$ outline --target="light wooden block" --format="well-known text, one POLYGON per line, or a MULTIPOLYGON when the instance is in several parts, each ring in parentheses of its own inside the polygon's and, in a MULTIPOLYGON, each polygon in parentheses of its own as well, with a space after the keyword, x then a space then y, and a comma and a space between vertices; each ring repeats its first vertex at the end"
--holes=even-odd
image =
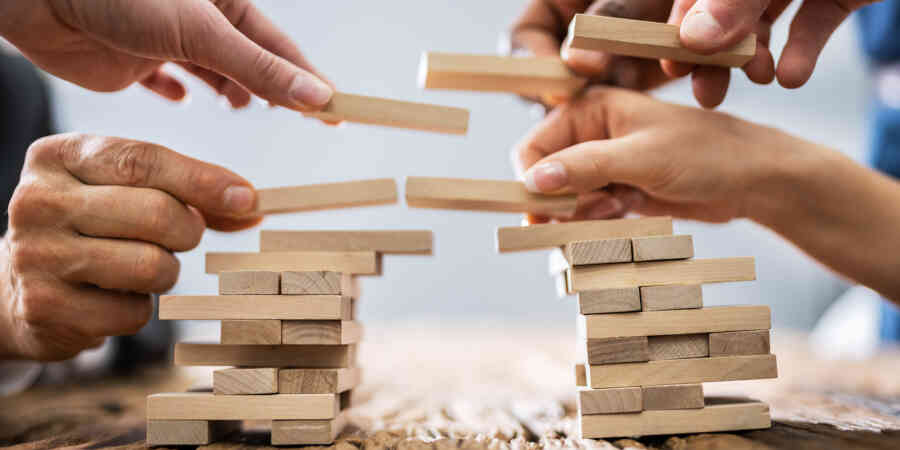
POLYGON ((573 267, 569 270, 570 290, 576 292, 595 289, 676 284, 697 284, 756 280, 754 257, 743 258, 716 258, 615 264, 582 266, 573 267))
POLYGON ((642 411, 642 389, 639 387, 627 387, 623 388, 597 389, 579 388, 577 392, 577 405, 580 415, 607 414, 616 414, 638 412, 642 411))
POLYGON ((278 393, 278 368, 229 368, 217 370, 213 372, 213 392, 217 395, 240 395, 273 394, 278 393))
POLYGON ((419 68, 419 85, 424 88, 498 92, 505 92, 538 97, 546 95, 563 96, 571 96, 586 85, 587 79, 574 74, 561 59, 553 57, 518 57, 432 52, 425 52, 422 56, 419 68))
POLYGON ((722 332, 709 334, 709 344, 710 356, 753 355, 770 353, 770 334, 769 330, 754 330, 752 331, 722 332))
POLYGON ((582 221, 547 224, 540 224, 516 227, 500 227, 497 231, 497 246, 499 253, 559 247, 571 242, 656 235, 669 235, 673 233, 672 217, 646 217, 648 218, 582 221))
POLYGON ((530 193, 520 181, 424 177, 407 177, 406 186, 406 199, 409 206, 415 208, 423 208, 528 213, 570 216, 574 214, 577 201, 575 195, 549 195, 530 193))
POLYGON ((648 411, 632 414, 604 415, 588 415, 579 417, 581 437, 587 439, 697 433, 746 430, 771 428, 771 422, 768 404, 745 400, 708 406, 698 409, 648 411))
POLYGON ((662 385, 669 384, 687 384, 712 382, 777 378, 776 355, 756 355, 754 356, 739 356, 665 360, 645 362, 587 366, 587 375, 590 387, 598 388, 662 385))
POLYGON ((576 386, 581 387, 587 387, 587 382, 586 369, 584 363, 579 363, 575 365, 575 382, 576 386))
POLYGON ((652 336, 648 336, 648 350, 649 360, 656 360, 679 359, 705 357, 710 356, 709 341, 708 334, 678 334, 680 335, 652 336))
POLYGON ((210 393, 164 393, 147 396, 147 419, 210 420, 315 420, 335 418, 340 411, 339 394, 286 394, 264 395, 217 395, 210 393))
POLYGON ((429 230, 307 230, 299 231, 263 230, 260 234, 260 247, 262 252, 275 251, 371 251, 388 254, 431 254, 433 246, 433 233, 429 230))
POLYGON ((358 322, 352 321, 304 320, 306 321, 282 321, 281 334, 282 343, 286 345, 331 345, 354 344, 360 342, 362 335, 362 327, 358 322))
POLYGON ((279 320, 250 320, 243 319, 239 320, 223 320, 221 323, 220 344, 263 345, 277 345, 282 344, 282 322, 279 320))
POLYGON ((580 313, 585 315, 641 311, 641 299, 638 287, 631 288, 603 289, 579 292, 578 297, 580 313))
POLYGON ((211 252, 206 254, 206 273, 211 274, 227 271, 258 270, 282 272, 289 271, 333 271, 351 274, 368 275, 375 275, 380 273, 380 259, 375 252, 274 252, 258 253, 236 252, 211 252))
POLYGON ((280 393, 306 394, 327 393, 341 393, 353 389, 361 383, 361 369, 357 368, 327 369, 305 369, 285 368, 279 370, 278 388, 280 393))
POLYGON ((334 122, 343 121, 373 125, 411 129, 461 135, 467 132, 469 113, 467 109, 411 102, 336 92, 329 103, 320 111, 304 113, 304 115, 334 122))
POLYGON ((174 359, 175 365, 188 366, 227 366, 262 367, 343 368, 355 366, 355 345, 280 345, 274 346, 252 345, 233 345, 186 343, 182 342, 175 345, 174 359))
POLYGON ((702 286, 698 284, 672 284, 674 285, 645 286, 640 288, 640 294, 643 311, 657 311, 681 309, 693 309, 702 308, 703 304, 702 291, 702 286))
POLYGON ((579 316, 587 339, 601 339, 618 337, 670 335, 768 329, 771 327, 770 307, 762 306, 718 306, 699 309, 640 312, 579 316))
POLYGON ((682 45, 679 35, 679 27, 671 24, 584 14, 576 14, 569 26, 569 33, 563 46, 573 48, 608 52, 614 54, 643 58, 666 59, 688 63, 732 67, 741 67, 752 59, 756 52, 757 36, 752 33, 733 47, 727 50, 709 55, 700 54, 689 50, 682 45))
POLYGON ((358 298, 358 283, 352 275, 326 271, 316 271, 294 272, 281 272, 281 290, 283 295, 340 295, 354 298, 358 298))
POLYGON ((649 360, 648 351, 648 339, 645 335, 638 337, 630 337, 599 339, 590 339, 586 341, 587 351, 587 360, 589 364, 607 364, 631 362, 640 362, 649 360))
POLYGON ((692 258, 694 255, 694 250, 692 236, 688 235, 678 235, 676 236, 657 236, 632 238, 633 256, 635 262, 653 261, 660 260, 672 260, 692 258))
POLYGON ((220 320, 243 319, 317 320, 353 320, 353 300, 349 297, 334 295, 307 295, 299 296, 277 295, 229 295, 227 296, 160 296, 158 313, 161 320, 220 320))
POLYGON ((398 202, 398 196, 396 182, 393 178, 365 180, 262 189, 257 189, 257 213, 267 214, 311 211, 391 204, 398 202))
POLYGON ((675 385, 647 386, 642 388, 643 402, 643 410, 666 410, 689 409, 703 408, 705 406, 703 389, 702 384, 677 384, 675 385))
POLYGON ((343 413, 330 420, 273 420, 271 426, 271 445, 327 445, 333 443, 346 425, 346 419, 343 413))
POLYGON ((609 239, 586 241, 577 241, 566 244, 564 253, 567 260, 572 266, 595 264, 630 262, 632 261, 632 240, 628 238, 618 238, 616 239, 609 239))
POLYGON ((229 434, 240 430, 240 421, 179 420, 147 420, 146 443, 149 446, 200 445, 206 445, 222 439, 229 434))
POLYGON ((218 277, 219 283, 219 295, 275 295, 279 294, 280 276, 278 272, 256 271, 238 271, 236 272, 221 272, 218 277))

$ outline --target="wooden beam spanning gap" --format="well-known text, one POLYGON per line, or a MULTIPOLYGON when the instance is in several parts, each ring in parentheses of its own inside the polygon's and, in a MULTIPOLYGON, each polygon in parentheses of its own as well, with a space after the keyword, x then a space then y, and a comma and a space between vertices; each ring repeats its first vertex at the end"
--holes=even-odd
POLYGON ((333 122, 343 121, 374 125, 462 135, 467 132, 470 111, 460 108, 443 106, 335 92, 330 102, 320 111, 303 113, 307 116, 333 122))
POLYGON ((331 271, 362 275, 376 275, 380 273, 380 258, 377 253, 364 251, 358 252, 268 252, 262 253, 240 252, 211 252, 206 254, 206 271, 209 275, 225 271, 258 270, 283 272, 290 271, 331 271))
POLYGON ((406 199, 409 206, 415 208, 425 208, 522 213, 530 213, 569 216, 574 214, 577 202, 575 195, 549 195, 530 193, 522 182, 516 181, 426 177, 407 177, 406 186, 406 199))
POLYGON ((419 83, 421 87, 429 89, 443 89, 498 92, 506 92, 529 96, 540 97, 548 95, 566 97, 572 96, 586 85, 588 80, 573 73, 559 57, 520 57, 434 52, 424 52, 419 65, 419 83))
POLYGON ((260 234, 260 247, 262 252, 277 251, 371 251, 387 254, 431 254, 433 247, 433 234, 431 230, 292 230, 263 230, 260 234))
POLYGON ((398 202, 397 184, 393 178, 365 180, 261 189, 257 189, 257 213, 267 214, 312 211, 392 204, 398 202))

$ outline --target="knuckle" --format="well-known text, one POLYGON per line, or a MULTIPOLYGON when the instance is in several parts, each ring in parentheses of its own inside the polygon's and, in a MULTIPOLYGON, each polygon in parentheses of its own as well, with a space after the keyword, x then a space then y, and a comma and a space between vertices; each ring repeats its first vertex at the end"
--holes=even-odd
POLYGON ((152 178, 158 168, 159 158, 159 152, 152 146, 144 143, 129 141, 118 144, 112 161, 110 162, 118 176, 124 183, 135 186, 146 186, 152 178))
POLYGON ((51 286, 40 280, 27 278, 19 281, 18 290, 19 296, 15 311, 15 317, 30 326, 42 326, 51 323, 55 315, 57 299, 56 294, 51 286))
POLYGON ((177 276, 179 263, 174 256, 158 247, 153 245, 146 245, 139 253, 134 263, 133 274, 137 290, 144 292, 160 292, 168 290, 174 285, 177 280, 177 276))
POLYGON ((263 85, 270 85, 277 82, 280 78, 283 72, 283 66, 280 62, 278 57, 266 51, 261 50, 254 59, 253 64, 254 72, 259 78, 263 85))

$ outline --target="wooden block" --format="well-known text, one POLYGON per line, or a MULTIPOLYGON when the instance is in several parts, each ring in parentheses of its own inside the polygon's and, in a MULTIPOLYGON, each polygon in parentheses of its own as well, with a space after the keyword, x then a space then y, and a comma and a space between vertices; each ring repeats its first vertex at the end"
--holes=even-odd
POLYGON ((575 380, 576 386, 581 387, 587 386, 587 382, 586 369, 584 363, 579 363, 575 365, 575 380))
POLYGON ((609 239, 585 241, 577 241, 566 244, 564 252, 566 258, 569 263, 574 266, 583 265, 628 262, 632 262, 632 241, 628 238, 619 238, 615 239, 609 239))
POLYGON ((648 336, 648 348, 649 360, 656 360, 679 359, 705 357, 710 356, 708 334, 678 334, 680 335, 652 336, 648 336))
POLYGON ((332 271, 352 274, 369 275, 375 275, 380 273, 380 259, 375 252, 274 252, 258 253, 236 252, 211 252, 206 254, 206 273, 213 274, 225 271, 248 270, 261 270, 282 272, 291 271, 332 271))
POLYGON ((566 272, 562 272, 553 276, 557 296, 560 298, 564 298, 570 295, 568 291, 568 282, 566 276, 566 272))
POLYGON ((179 420, 147 420, 146 443, 149 446, 200 445, 206 445, 222 439, 229 434, 240 430, 240 421, 179 420))
POLYGON ((678 26, 664 23, 582 14, 576 14, 569 26, 569 31, 564 46, 568 48, 602 51, 614 54, 644 58, 665 59, 695 64, 731 67, 741 67, 752 59, 756 52, 756 35, 752 33, 733 47, 727 50, 709 55, 698 54, 685 48, 681 43, 678 26))
POLYGON ((751 331, 723 332, 709 334, 709 346, 710 356, 752 355, 765 354, 770 354, 770 335, 769 330, 755 330, 751 331))
POLYGON ((422 57, 419 69, 419 83, 421 87, 431 89, 447 89, 477 91, 507 92, 536 97, 547 95, 562 96, 571 96, 586 85, 587 79, 574 74, 561 59, 553 57, 518 57, 432 52, 425 52, 422 57))
POLYGON ((329 420, 273 420, 271 426, 271 445, 327 445, 333 443, 346 425, 346 420, 344 414, 339 414, 336 418, 329 420))
POLYGON ((776 355, 755 355, 753 356, 739 356, 650 361, 646 362, 587 366, 587 374, 590 387, 599 388, 679 384, 777 378, 776 355))
POLYGON ((335 394, 286 394, 264 395, 217 395, 210 393, 162 393, 148 396, 147 409, 147 419, 254 420, 309 420, 330 419, 336 417, 339 412, 339 396, 335 394))
POLYGON ((342 274, 338 272, 322 271, 295 272, 282 272, 281 277, 281 288, 282 294, 299 295, 340 295, 354 298, 358 298, 358 286, 354 276, 347 274, 342 274))
POLYGON ((596 389, 582 388, 578 388, 577 404, 580 415, 605 414, 615 414, 635 412, 640 412, 642 409, 642 389, 639 387, 626 387, 624 388, 596 389))
POLYGON ((308 295, 298 296, 276 295, 236 295, 232 296, 160 296, 159 307, 159 320, 210 320, 255 319, 308 320, 353 320, 352 310, 353 300, 349 297, 334 295, 308 295))
POLYGON ((376 179, 286 187, 262 189, 257 190, 257 205, 256 212, 266 214, 311 211, 391 204, 399 202, 396 183, 395 179, 376 179))
POLYGON ((176 365, 187 366, 231 366, 256 367, 344 368, 355 366, 355 345, 324 346, 320 345, 281 345, 273 346, 205 344, 180 342, 175 345, 174 361, 176 365))
POLYGON ((297 231, 263 230, 260 234, 260 247, 262 252, 275 251, 371 251, 388 254, 431 254, 433 246, 433 235, 431 230, 335 230, 323 231, 317 230, 305 231, 297 231))
POLYGON ((502 253, 508 252, 560 247, 570 242, 579 241, 644 236, 673 234, 672 218, 668 217, 647 217, 649 218, 581 221, 547 224, 540 224, 516 227, 499 227, 497 233, 497 243, 498 251, 502 253))
POLYGON ((719 432, 771 428, 771 422, 768 405, 760 402, 744 401, 714 405, 699 409, 693 409, 646 411, 634 414, 602 415, 586 415, 579 418, 579 426, 582 438, 589 439, 658 435, 719 432))
POLYGON ((279 370, 279 393, 303 394, 338 393, 348 391, 359 385, 361 381, 361 370, 357 368, 329 369, 302 369, 287 368, 279 370))
POLYGON ((643 410, 666 410, 689 409, 703 408, 705 406, 703 389, 702 384, 677 384, 675 385, 647 386, 642 388, 643 400, 643 410))
POLYGON ((643 311, 657 311, 681 309, 693 309, 702 308, 703 304, 702 295, 702 286, 698 284, 672 284, 674 285, 645 286, 640 288, 640 294, 643 311))
POLYGON ((281 334, 282 343, 286 345, 331 345, 354 344, 360 342, 362 335, 362 328, 358 322, 352 321, 322 320, 306 320, 302 321, 282 321, 281 334))
POLYGON ((341 121, 383 126, 394 127, 461 135, 467 132, 469 113, 467 109, 403 101, 336 92, 329 103, 321 111, 304 113, 304 115, 334 122, 341 121))
POLYGON ((221 272, 218 277, 219 279, 219 295, 275 295, 279 294, 280 276, 278 272, 256 271, 238 271, 236 272, 221 272))
POLYGON ((641 336, 637 337, 631 337, 600 339, 590 339, 586 341, 587 349, 588 364, 605 364, 648 361, 648 340, 646 336, 641 336))
POLYGON ((278 368, 229 368, 217 370, 213 372, 213 392, 218 395, 241 395, 264 394, 273 394, 278 393, 278 368))
POLYGON ((671 260, 692 258, 694 255, 692 236, 688 235, 679 235, 675 236, 656 236, 632 238, 633 253, 634 261, 639 262, 661 260, 671 260))
POLYGON ((696 284, 756 280, 754 257, 744 258, 719 258, 615 264, 583 266, 577 266, 569 269, 570 289, 575 292, 594 289, 660 285, 669 284, 696 284))
POLYGON ((407 177, 406 186, 406 199, 409 206, 415 208, 426 208, 506 212, 515 212, 569 216, 574 214, 576 206, 576 195, 549 195, 530 193, 522 182, 516 181, 425 177, 407 177))
POLYGON ((715 306, 701 309, 604 314, 583 316, 578 317, 582 320, 587 339, 601 339, 617 337, 669 335, 767 329, 771 326, 769 306, 715 306))
POLYGON ((220 344, 267 345, 278 345, 282 343, 282 322, 279 320, 223 320, 221 323, 220 344))
POLYGON ((580 313, 585 315, 624 312, 632 312, 641 310, 641 299, 638 287, 631 288, 603 289, 596 290, 584 291, 578 293, 580 313))

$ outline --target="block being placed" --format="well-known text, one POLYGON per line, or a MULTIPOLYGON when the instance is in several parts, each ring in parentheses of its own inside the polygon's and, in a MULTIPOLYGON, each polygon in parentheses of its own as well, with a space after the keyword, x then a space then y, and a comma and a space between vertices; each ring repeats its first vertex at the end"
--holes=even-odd
POLYGON ((239 395, 272 394, 278 393, 278 368, 229 368, 217 370, 213 372, 213 392, 217 395, 239 395))
POLYGON ((262 189, 257 190, 257 205, 256 212, 264 214, 310 211, 390 204, 397 203, 398 197, 395 179, 375 179, 344 182, 262 189))
POLYGON ((590 388, 598 388, 662 385, 669 384, 691 384, 712 382, 777 378, 776 355, 755 355, 753 356, 738 356, 683 359, 587 366, 587 376, 590 388))
POLYGON ((260 236, 260 247, 262 252, 275 251, 371 251, 388 254, 431 254, 433 245, 433 235, 431 230, 292 230, 288 231, 274 230, 262 230, 260 236))
POLYGON ((528 213, 570 216, 574 214, 576 206, 576 195, 549 195, 530 193, 522 182, 517 181, 424 177, 407 177, 406 188, 406 199, 409 206, 415 208, 425 208, 528 213))
POLYGON ((771 325, 769 306, 717 306, 698 309, 638 312, 615 314, 601 314, 582 316, 578 318, 585 332, 585 337, 589 339, 601 339, 617 337, 673 335, 769 329, 771 325))
POLYGON ((648 351, 648 339, 644 336, 638 337, 629 337, 598 339, 590 339, 586 341, 587 351, 587 359, 589 364, 607 364, 631 362, 641 362, 649 360, 648 351))
POLYGON ((174 359, 175 365, 190 366, 225 366, 229 365, 247 367, 293 367, 302 366, 308 368, 338 368, 355 367, 355 345, 277 345, 273 346, 259 345, 238 345, 204 344, 179 342, 175 347, 174 359))
POLYGON ((666 410, 689 409, 703 408, 705 405, 702 384, 676 384, 673 385, 646 386, 642 388, 643 410, 666 410))
POLYGON ((627 387, 623 388, 597 389, 579 388, 577 391, 577 404, 580 415, 603 414, 616 414, 638 412, 642 410, 642 391, 641 387, 627 387))
POLYGON ((146 443, 149 446, 201 445, 206 445, 222 439, 229 434, 240 430, 240 421, 179 420, 147 420, 146 443))
POLYGON ((340 295, 358 298, 358 289, 357 282, 352 275, 328 271, 309 271, 301 272, 294 271, 281 273, 281 288, 282 294, 289 295, 340 295))
POLYGON ((160 296, 159 309, 159 320, 218 320, 271 319, 294 320, 353 320, 353 300, 349 297, 334 295, 309 295, 299 296, 277 295, 230 295, 226 296, 160 296))
POLYGON ((694 255, 692 236, 688 235, 678 235, 674 236, 656 236, 632 238, 634 262, 639 262, 661 260, 672 260, 692 258, 694 255))
POLYGON ((221 323, 220 344, 267 345, 277 345, 282 344, 282 321, 278 320, 250 320, 243 319, 239 320, 223 320, 221 323))
POLYGON ((307 369, 285 368, 279 370, 279 392, 287 394, 341 393, 354 388, 361 382, 361 369, 357 368, 327 369, 307 369))
POLYGON ((432 89, 445 89, 479 91, 506 92, 538 97, 546 95, 561 96, 571 96, 586 85, 587 79, 574 74, 562 60, 556 57, 519 57, 433 52, 425 52, 422 56, 419 68, 419 83, 421 87, 432 89))
POLYGON ((770 353, 770 334, 769 330, 753 330, 747 331, 710 333, 709 338, 709 344, 710 356, 753 355, 770 353))
POLYGON ((379 256, 374 252, 273 252, 257 253, 235 252, 211 252, 206 254, 206 273, 213 274, 225 271, 257 270, 283 272, 288 271, 333 271, 351 274, 374 275, 380 273, 379 256))
POLYGON ((470 112, 466 109, 396 100, 335 92, 330 102, 320 111, 303 113, 307 116, 333 122, 343 121, 382 126, 404 128, 452 134, 466 134, 470 112))
POLYGON ((708 334, 680 334, 678 335, 654 336, 648 336, 648 348, 649 360, 681 359, 688 358, 697 358, 710 356, 709 340, 708 334))
POLYGON ((339 434, 346 427, 346 419, 344 414, 339 414, 336 418, 328 420, 273 420, 271 427, 271 445, 327 445, 333 443, 339 434))
POLYGON ((275 295, 279 294, 280 277, 278 272, 256 271, 238 271, 236 272, 221 272, 218 277, 219 281, 219 295, 275 295))
POLYGON ((285 394, 263 395, 217 395, 210 393, 164 393, 147 396, 147 418, 151 420, 164 419, 193 420, 317 420, 334 418, 340 413, 340 400, 338 394, 285 394))
POLYGON ((604 264, 585 266, 576 266, 569 269, 570 290, 576 292, 587 290, 610 288, 637 287, 673 284, 697 284, 756 280, 754 257, 748 258, 719 258, 613 264, 604 264))
POLYGON ((629 288, 601 289, 578 292, 578 296, 580 313, 585 315, 627 312, 635 312, 641 310, 641 296, 637 287, 629 288))
POLYGON ((671 285, 648 286, 644 286, 640 288, 640 294, 643 311, 657 311, 681 309, 693 309, 702 308, 703 304, 702 291, 702 286, 698 284, 669 284, 671 285))
POLYGON ((568 263, 574 266, 581 265, 599 264, 628 262, 632 262, 632 240, 628 238, 619 238, 615 239, 609 239, 586 241, 577 241, 566 244, 564 253, 568 263))
POLYGON ((305 320, 303 321, 283 321, 281 328, 281 342, 286 345, 331 345, 354 344, 360 341, 362 336, 362 327, 358 322, 352 321, 320 320, 305 320))

